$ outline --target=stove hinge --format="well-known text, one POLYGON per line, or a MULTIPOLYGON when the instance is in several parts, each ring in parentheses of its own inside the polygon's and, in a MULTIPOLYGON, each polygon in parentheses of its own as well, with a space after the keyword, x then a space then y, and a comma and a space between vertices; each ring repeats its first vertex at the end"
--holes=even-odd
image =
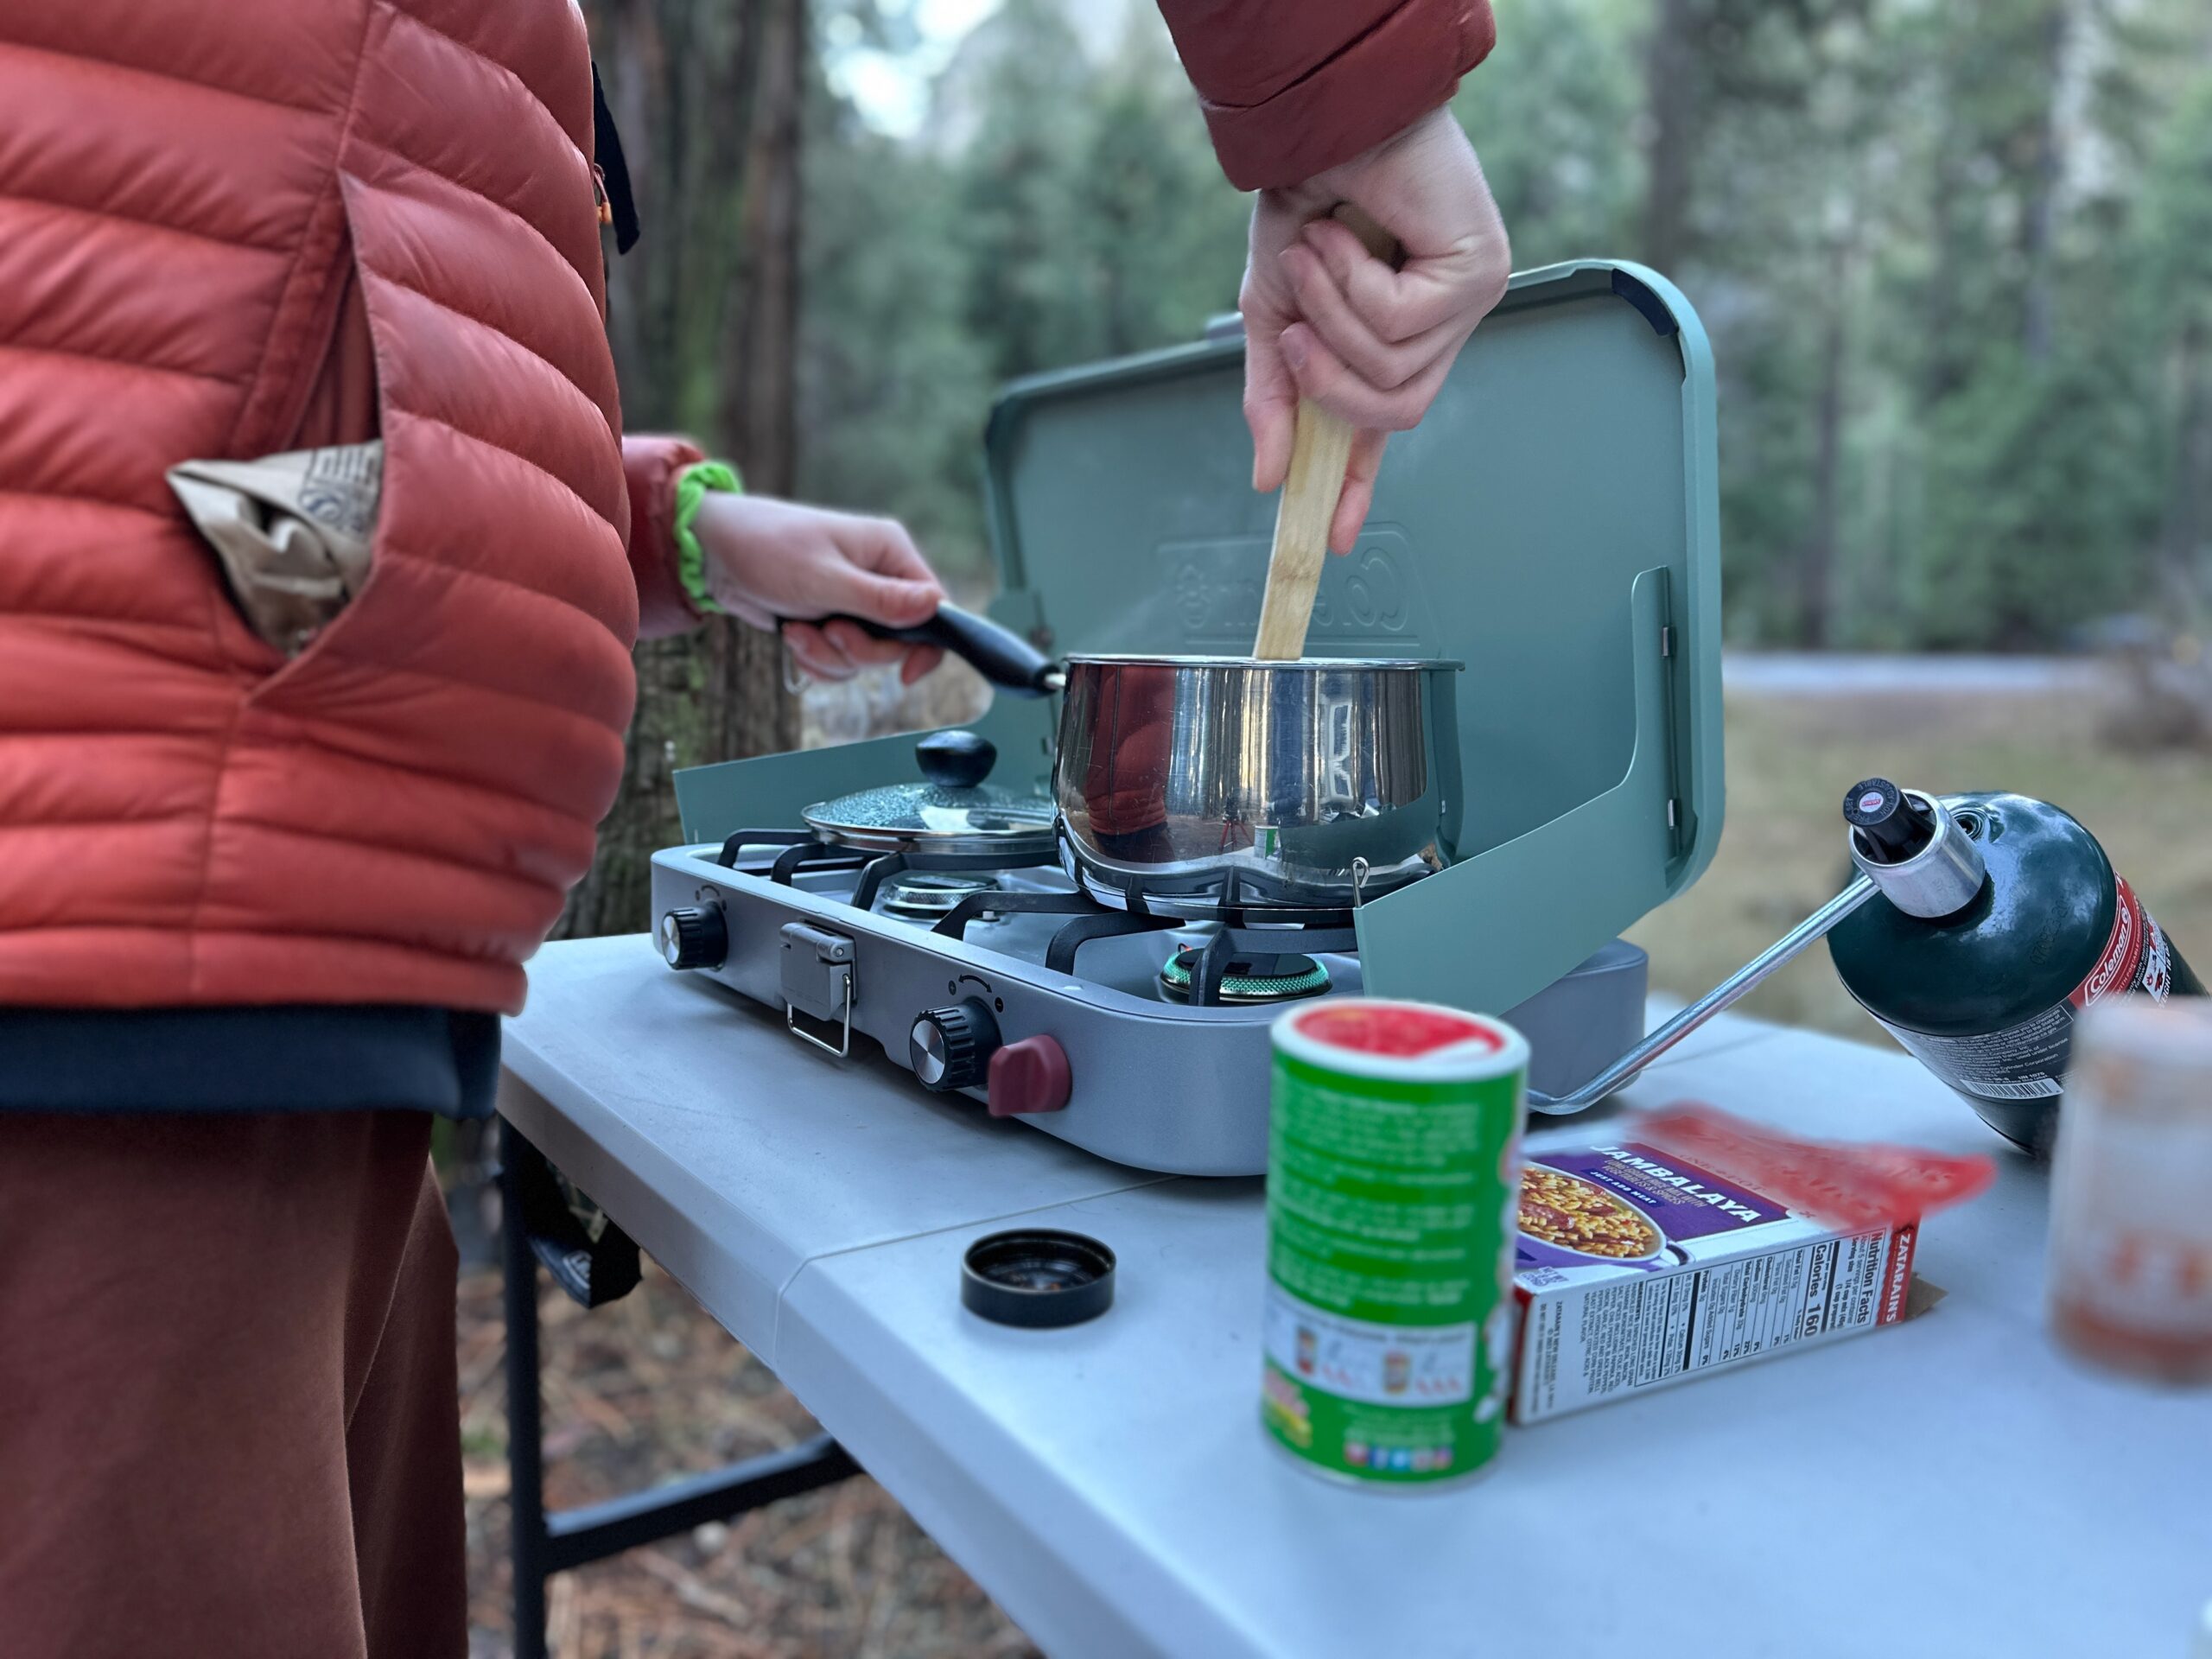
POLYGON ((1672 587, 1669 573, 1662 570, 1659 588, 1658 644, 1663 696, 1668 791, 1664 806, 1670 864, 1681 860, 1688 852, 1693 837, 1681 764, 1686 750, 1676 684, 1682 665, 1677 656, 1678 632, 1673 622, 1672 587))
POLYGON ((852 938, 805 923, 792 922, 781 928, 780 981, 786 1007, 786 1028, 795 1036, 842 1059, 849 1055, 855 995, 855 949, 852 938), (805 1029, 798 1022, 800 1014, 837 1028, 837 1040, 835 1044, 805 1029))

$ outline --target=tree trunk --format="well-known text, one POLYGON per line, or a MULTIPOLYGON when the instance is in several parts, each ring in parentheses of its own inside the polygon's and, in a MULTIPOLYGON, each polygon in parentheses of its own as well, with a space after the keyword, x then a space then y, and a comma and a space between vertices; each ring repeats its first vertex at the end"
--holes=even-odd
MULTIPOLYGON (((773 279, 777 263, 759 258, 760 239, 741 189, 752 187, 760 104, 754 83, 769 67, 762 41, 776 13, 790 17, 794 0, 746 0, 732 16, 719 0, 595 0, 588 7, 605 89, 625 142, 644 235, 629 256, 609 259, 609 327, 628 426, 638 430, 695 428, 713 451, 737 455, 760 488, 789 488, 790 423, 785 423, 785 460, 760 466, 748 454, 735 392, 702 408, 696 365, 718 357, 740 272, 773 279)), ((688 638, 641 644, 634 653, 639 688, 622 791, 603 824, 594 867, 572 893, 555 936, 586 937, 648 925, 651 854, 682 839, 671 778, 676 766, 794 747, 796 713, 782 687, 779 646, 738 624, 721 624, 688 638)), ((805 41, 786 28, 780 37, 786 78, 805 41)), ((795 274, 785 269, 782 313, 793 309, 795 274)), ((795 146, 783 169, 787 193, 795 198, 795 146)), ((787 400, 791 374, 786 360, 779 384, 787 400)), ((724 366, 743 376, 750 364, 724 359, 724 366)))
MULTIPOLYGON (((741 276, 743 297, 724 357, 720 426, 751 490, 779 496, 794 493, 797 478, 797 376, 801 136, 807 49, 806 0, 756 0, 753 9, 758 66, 745 163, 741 276)), ((772 637, 729 621, 716 631, 709 678, 711 753, 722 759, 788 750, 799 743, 798 704, 784 683, 782 645, 772 637)))
MULTIPOLYGON (((628 736, 624 779, 615 804, 602 823, 594 866, 570 893, 553 937, 589 937, 634 930, 647 924, 650 853, 675 837, 663 836, 666 780, 664 699, 648 663, 649 646, 633 654, 639 671, 639 702, 628 736)), ((610 110, 627 143, 626 153, 641 211, 648 211, 662 196, 661 147, 650 142, 646 114, 658 102, 665 62, 657 8, 647 0, 607 0, 593 10, 594 54, 610 110)), ((626 392, 645 393, 657 380, 650 345, 652 263, 657 248, 649 239, 619 258, 607 242, 607 329, 620 384, 626 392)))
POLYGON ((2177 353, 2179 391, 2171 479, 2160 540, 2160 579, 2179 625, 2194 631, 2200 626, 2212 595, 2207 594, 2203 556, 2208 540, 2212 538, 2212 384, 2207 359, 2206 325, 2194 315, 2184 323, 2177 353))
POLYGON ((625 774, 616 804, 601 826, 594 867, 571 893, 554 938, 585 938, 637 931, 650 925, 651 855, 683 840, 671 777, 684 730, 698 723, 693 643, 686 639, 643 643, 633 652, 639 684, 638 710, 629 733, 625 774))
POLYGON ((2022 318, 2022 348, 2030 363, 2047 362, 2051 350, 2056 277, 2055 248, 2056 198, 2065 169, 2059 106, 2064 79, 2069 18, 2066 0, 2051 5, 2045 24, 2044 99, 2037 130, 2036 149, 2023 217, 2021 245, 2026 276, 2022 318))
POLYGON ((1963 251, 1961 200, 1965 189, 1960 125, 1951 108, 1956 85, 1948 77, 1938 86, 1943 105, 1936 140, 1929 206, 1933 261, 1928 285, 1927 333, 1920 386, 1922 409, 1932 408, 1961 388, 1967 377, 1968 333, 1960 328, 1960 290, 1966 256, 1963 251))
POLYGON ((1690 209, 1696 146, 1698 107, 1697 13, 1695 0, 1658 0, 1646 57, 1646 114, 1650 125, 1647 152, 1647 189, 1643 226, 1643 258, 1655 269, 1678 278, 1690 237, 1690 209))

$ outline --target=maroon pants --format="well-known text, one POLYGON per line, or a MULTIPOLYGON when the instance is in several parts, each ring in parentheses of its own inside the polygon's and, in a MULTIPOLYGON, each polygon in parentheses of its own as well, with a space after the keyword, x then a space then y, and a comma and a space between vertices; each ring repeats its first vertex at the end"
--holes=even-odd
POLYGON ((142 1655, 456 1659, 467 1652, 467 1605, 454 1354, 455 1251, 427 1156, 431 1120, 418 1113, 378 1112, 294 1116, 83 1116, 0 1114, 0 1650, 13 1659, 97 1659, 142 1655))

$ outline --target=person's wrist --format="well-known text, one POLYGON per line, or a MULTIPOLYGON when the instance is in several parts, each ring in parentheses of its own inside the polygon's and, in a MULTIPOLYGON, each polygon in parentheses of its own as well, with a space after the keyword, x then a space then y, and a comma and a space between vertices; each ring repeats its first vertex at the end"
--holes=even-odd
POLYGON ((1456 142, 1465 142, 1465 133, 1447 104, 1425 112, 1379 143, 1319 175, 1307 183, 1325 194, 1336 195, 1346 186, 1405 164, 1407 159, 1456 142))

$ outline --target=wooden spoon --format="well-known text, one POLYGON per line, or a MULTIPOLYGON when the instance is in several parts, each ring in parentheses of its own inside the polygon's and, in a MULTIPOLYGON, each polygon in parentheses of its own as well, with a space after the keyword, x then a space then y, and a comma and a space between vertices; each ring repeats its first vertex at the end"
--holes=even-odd
MULTIPOLYGON (((1350 423, 1301 397, 1296 410, 1293 453, 1281 497, 1258 630, 1252 654, 1258 660, 1292 660, 1301 658, 1327 548, 1327 536, 1343 491, 1355 430, 1350 423)), ((1348 202, 1337 207, 1334 216, 1355 233, 1375 257, 1395 263, 1400 249, 1390 233, 1348 202)))

